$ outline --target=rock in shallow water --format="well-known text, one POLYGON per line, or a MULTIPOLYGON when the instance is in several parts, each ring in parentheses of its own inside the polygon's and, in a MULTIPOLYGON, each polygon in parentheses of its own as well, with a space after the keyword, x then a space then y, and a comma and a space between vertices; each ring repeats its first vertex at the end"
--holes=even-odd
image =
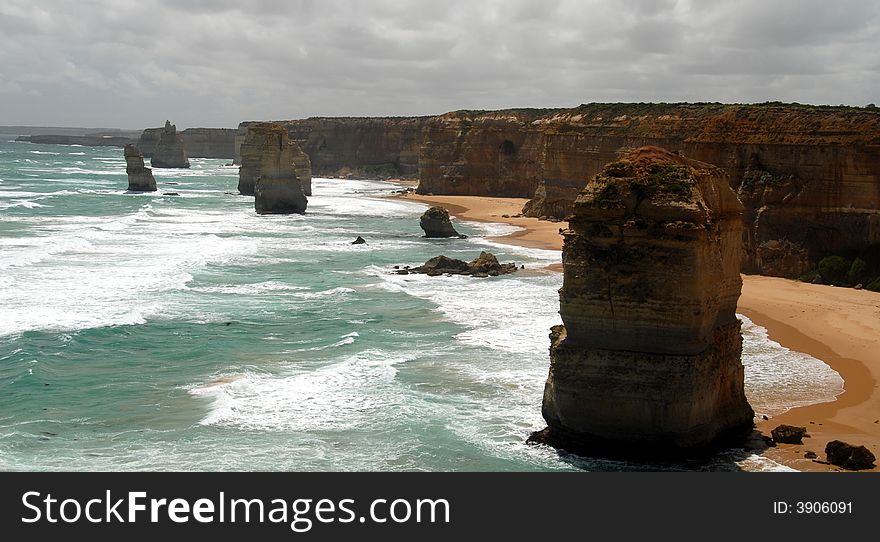
POLYGON ((462 237, 454 228, 451 222, 449 212, 444 208, 437 205, 426 210, 420 218, 420 226, 425 233, 425 237, 430 238, 439 238, 462 237))
POLYGON ((442 255, 432 258, 421 266, 412 268, 398 269, 397 274, 421 273, 431 276, 440 276, 445 274, 458 275, 466 275, 478 277, 498 276, 515 272, 517 268, 515 263, 500 264, 493 254, 483 251, 478 257, 470 262, 451 258, 442 255))
POLYGON ((296 173, 293 157, 295 143, 290 141, 287 130, 278 124, 268 123, 258 123, 249 126, 247 137, 241 148, 243 162, 240 172, 239 190, 244 194, 252 187, 255 198, 255 211, 260 214, 279 214, 304 213, 308 202, 296 173))
POLYGON ((176 131, 176 126, 166 119, 166 122, 155 149, 152 155, 151 161, 151 165, 156 168, 189 168, 190 165, 182 138, 176 131))
POLYGON ((128 178, 128 190, 141 192, 146 191, 156 191, 157 187, 151 168, 146 168, 144 164, 143 156, 137 147, 128 143, 124 148, 124 155, 126 162, 126 171, 128 178))

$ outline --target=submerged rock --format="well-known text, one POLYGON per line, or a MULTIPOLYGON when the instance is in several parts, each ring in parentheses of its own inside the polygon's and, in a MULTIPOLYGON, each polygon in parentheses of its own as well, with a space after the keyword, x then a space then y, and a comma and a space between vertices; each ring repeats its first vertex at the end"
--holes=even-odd
POLYGON ((828 462, 832 464, 848 470, 864 470, 873 468, 875 463, 875 457, 873 453, 864 446, 858 446, 837 440, 827 443, 825 450, 828 462))
POLYGON ((720 169, 652 146, 628 153, 593 177, 577 198, 565 238, 563 256, 564 282, 560 292, 560 314, 565 325, 553 328, 551 335, 551 361, 541 411, 549 426, 529 439, 576 452, 642 456, 675 455, 715 444, 726 437, 743 435, 753 426, 753 412, 743 392, 744 371, 741 359, 742 337, 735 311, 741 288, 740 267, 743 208, 720 169))
POLYGON ((176 127, 167 120, 151 157, 151 166, 158 168, 189 168, 190 164, 187 155, 182 137, 176 132, 176 127))
POLYGON ((157 191, 157 185, 150 168, 145 167, 143 156, 139 149, 130 143, 124 146, 124 155, 126 162, 126 171, 128 178, 128 190, 141 192, 146 191, 157 191))
POLYGON ((451 222, 449 212, 445 208, 438 206, 433 206, 424 212, 420 219, 420 226, 425 233, 424 237, 434 238, 462 237, 454 228, 451 222))
POLYGON ((290 141, 287 130, 280 125, 269 123, 257 123, 249 127, 247 137, 241 148, 243 162, 240 172, 239 190, 244 194, 243 185, 249 189, 249 183, 253 181, 253 193, 255 197, 255 211, 260 214, 277 214, 304 213, 308 202, 296 173, 293 158, 295 144, 290 141))
POLYGON ((514 272, 518 269, 515 263, 500 264, 493 254, 483 251, 477 258, 469 262, 440 255, 429 260, 421 266, 412 268, 398 269, 397 274, 421 273, 431 276, 440 276, 445 274, 456 275, 466 275, 480 277, 497 276, 514 272))

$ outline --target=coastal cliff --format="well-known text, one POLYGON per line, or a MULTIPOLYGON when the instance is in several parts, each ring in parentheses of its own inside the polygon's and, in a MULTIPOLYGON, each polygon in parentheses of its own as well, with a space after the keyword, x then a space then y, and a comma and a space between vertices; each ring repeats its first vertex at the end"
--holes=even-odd
POLYGON ((531 439, 574 451, 624 453, 643 455, 670 453, 708 446, 725 436, 743 432, 752 426, 753 413, 744 396, 740 324, 735 312, 741 288, 739 271, 742 207, 721 169, 651 146, 624 154, 591 179, 576 200, 563 250, 564 280, 560 293, 560 313, 565 326, 555 326, 551 335, 551 363, 541 411, 549 426, 531 439))
MULTIPOLYGON (((423 129, 429 117, 370 117, 360 118, 338 117, 314 117, 306 119, 275 122, 288 128, 290 139, 294 140, 310 159, 312 174, 326 176, 355 176, 359 178, 385 179, 399 177, 417 177, 419 172, 419 155, 423 137, 423 129)), ((235 146, 239 149, 247 134, 247 127, 254 122, 243 122, 239 126, 235 139, 235 146)), ((236 163, 240 163, 240 152, 236 152, 236 163)))
POLYGON ((464 195, 518 197, 531 197, 542 177, 542 156, 543 134, 533 123, 547 114, 550 110, 524 109, 491 112, 457 111, 431 118, 426 125, 420 160, 420 182, 417 193, 425 194, 464 195))
MULTIPOLYGON (((232 159, 235 155, 235 142, 236 130, 229 128, 188 128, 178 133, 186 149, 188 157, 195 158, 221 158, 232 159)), ((144 130, 138 141, 138 146, 147 158, 152 157, 164 128, 149 128, 144 130)))
POLYGON ((517 197, 532 197, 523 211, 530 216, 564 218, 573 211, 573 203, 583 185, 606 164, 631 149, 646 145, 657 145, 724 169, 745 206, 744 271, 781 276, 799 276, 827 254, 855 252, 880 242, 880 113, 876 109, 774 104, 740 105, 710 104, 591 104, 563 110, 462 111, 434 117, 427 123, 421 161, 420 193, 517 197))

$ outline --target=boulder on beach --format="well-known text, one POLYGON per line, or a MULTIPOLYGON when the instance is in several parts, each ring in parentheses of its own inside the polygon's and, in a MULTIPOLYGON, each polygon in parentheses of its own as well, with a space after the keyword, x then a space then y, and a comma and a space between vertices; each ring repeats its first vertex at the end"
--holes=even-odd
POLYGON ((805 427, 801 427, 782 424, 773 429, 771 433, 773 440, 778 443, 793 444, 802 444, 802 439, 809 436, 805 427))
POLYGON ((848 470, 865 470, 873 468, 875 464, 875 457, 873 453, 864 446, 854 445, 838 440, 834 440, 827 444, 825 450, 828 462, 832 464, 848 470))

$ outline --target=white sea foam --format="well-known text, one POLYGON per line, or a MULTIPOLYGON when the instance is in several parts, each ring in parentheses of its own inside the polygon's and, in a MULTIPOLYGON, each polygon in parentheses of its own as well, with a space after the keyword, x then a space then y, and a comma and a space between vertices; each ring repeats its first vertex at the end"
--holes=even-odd
POLYGON ((833 401, 843 390, 844 381, 836 371, 822 361, 803 353, 792 351, 769 339, 765 328, 758 326, 742 314, 738 316, 743 321, 743 361, 745 372, 746 394, 757 414, 776 415, 799 406, 833 401))
POLYGON ((547 337, 550 327, 562 323, 558 313, 558 298, 555 292, 561 285, 561 274, 547 273, 520 278, 515 275, 477 279, 463 276, 433 277, 418 274, 404 275, 389 274, 387 270, 372 267, 371 272, 381 277, 385 283, 400 291, 431 301, 438 306, 437 310, 450 320, 467 328, 455 337, 463 343, 516 353, 545 353, 548 347, 547 337))
POLYGON ((375 421, 376 413, 395 404, 394 384, 395 366, 410 360, 409 356, 374 350, 367 350, 316 369, 305 369, 290 375, 274 375, 250 372, 231 382, 206 387, 202 385, 190 387, 190 394, 211 398, 210 411, 200 423, 207 425, 230 425, 250 430, 273 431, 285 430, 302 431, 346 431, 375 421))

